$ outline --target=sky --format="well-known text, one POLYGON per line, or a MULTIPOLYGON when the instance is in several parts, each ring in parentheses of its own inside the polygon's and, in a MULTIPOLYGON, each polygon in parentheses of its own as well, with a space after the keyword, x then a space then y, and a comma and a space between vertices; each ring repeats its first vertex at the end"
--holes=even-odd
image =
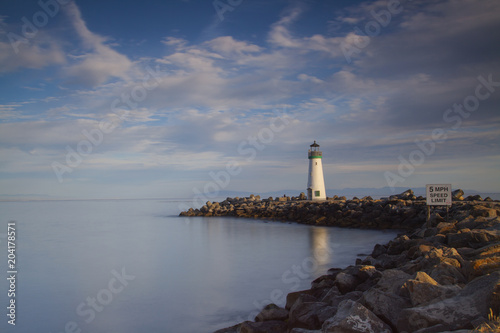
POLYGON ((322 151, 326 189, 420 187, 426 184, 452 184, 453 188, 473 189, 485 192, 500 192, 500 1, 494 0, 394 1, 236 0, 160 0, 138 1, 5 0, 0 3, 0 198, 187 198, 198 195, 209 198, 223 191, 250 191, 258 193, 288 189, 306 192, 309 145, 316 141, 322 151))

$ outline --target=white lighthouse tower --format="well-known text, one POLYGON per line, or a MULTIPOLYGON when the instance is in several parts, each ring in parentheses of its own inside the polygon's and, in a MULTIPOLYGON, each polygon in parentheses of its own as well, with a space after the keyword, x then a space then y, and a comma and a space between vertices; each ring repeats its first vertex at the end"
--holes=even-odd
POLYGON ((319 149, 320 146, 315 141, 310 147, 308 152, 309 166, 308 183, 307 194, 308 200, 326 200, 326 195, 323 172, 322 163, 322 153, 319 149))

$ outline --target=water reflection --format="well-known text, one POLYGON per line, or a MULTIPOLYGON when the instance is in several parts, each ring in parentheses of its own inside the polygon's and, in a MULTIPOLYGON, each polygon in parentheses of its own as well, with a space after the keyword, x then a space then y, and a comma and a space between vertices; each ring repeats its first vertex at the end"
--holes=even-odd
POLYGON ((317 263, 321 266, 329 264, 331 261, 332 248, 330 244, 330 240, 329 233, 327 229, 322 227, 313 227, 309 229, 310 243, 311 252, 315 259, 317 263))

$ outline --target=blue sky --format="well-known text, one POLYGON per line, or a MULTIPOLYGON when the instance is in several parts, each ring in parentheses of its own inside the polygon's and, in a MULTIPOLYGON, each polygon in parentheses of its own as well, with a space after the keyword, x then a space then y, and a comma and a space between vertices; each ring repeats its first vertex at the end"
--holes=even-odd
POLYGON ((261 1, 257 0, 183 1, 72 1, 68 0, 16 1, 10 0, 0 3, 0 197, 13 196, 47 198, 118 198, 189 197, 201 193, 208 195, 221 190, 264 192, 285 189, 305 190, 307 179, 307 149, 314 139, 322 146, 326 188, 367 187, 421 187, 429 183, 451 183, 453 187, 498 192, 500 188, 499 166, 500 162, 500 4, 497 0, 397 1, 261 1))

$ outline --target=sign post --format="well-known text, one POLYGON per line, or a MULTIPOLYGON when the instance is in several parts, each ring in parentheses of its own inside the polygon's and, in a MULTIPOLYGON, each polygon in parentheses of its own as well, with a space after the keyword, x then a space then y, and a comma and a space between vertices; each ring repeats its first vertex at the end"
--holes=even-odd
POLYGON ((448 220, 448 209, 452 204, 452 195, 451 184, 427 184, 426 187, 427 216, 427 227, 430 227, 430 206, 447 206, 447 222, 448 220))

